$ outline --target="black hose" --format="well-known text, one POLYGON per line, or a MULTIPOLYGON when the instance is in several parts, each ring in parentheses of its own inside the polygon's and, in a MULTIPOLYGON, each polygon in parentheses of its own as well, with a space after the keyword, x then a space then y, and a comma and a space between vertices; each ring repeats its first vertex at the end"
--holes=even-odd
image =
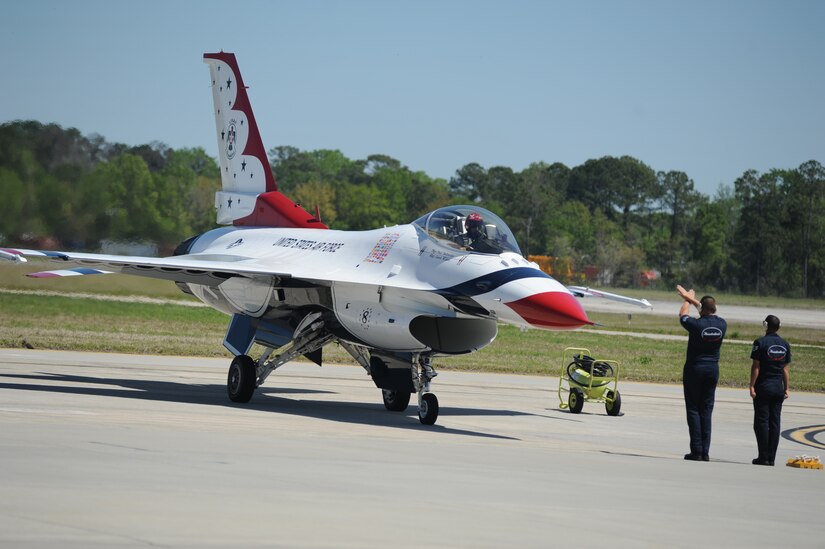
POLYGON ((608 384, 615 375, 614 368, 608 363, 601 361, 597 361, 591 357, 586 355, 578 355, 573 357, 573 361, 567 367, 567 373, 568 377, 576 382, 580 385, 590 386, 590 383, 581 383, 579 379, 581 375, 576 375, 576 370, 580 370, 590 375, 593 379, 592 387, 600 387, 608 384))

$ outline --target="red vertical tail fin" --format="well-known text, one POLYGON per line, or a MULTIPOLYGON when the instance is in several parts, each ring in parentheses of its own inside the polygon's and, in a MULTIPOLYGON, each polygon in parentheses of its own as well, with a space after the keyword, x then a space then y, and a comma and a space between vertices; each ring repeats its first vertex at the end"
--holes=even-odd
POLYGON ((327 228, 322 222, 278 191, 244 84, 234 54, 222 52, 204 54, 204 62, 209 65, 215 114, 222 183, 222 190, 216 192, 217 223, 250 226, 317 228, 327 228))

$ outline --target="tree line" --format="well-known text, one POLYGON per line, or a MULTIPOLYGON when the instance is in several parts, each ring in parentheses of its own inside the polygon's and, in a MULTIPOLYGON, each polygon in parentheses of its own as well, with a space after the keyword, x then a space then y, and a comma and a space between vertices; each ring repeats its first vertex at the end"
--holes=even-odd
MULTIPOLYGON (((507 220, 525 254, 561 257, 573 269, 555 274, 564 281, 629 287, 639 284, 641 271, 656 270, 662 275, 657 283, 669 288, 677 281, 720 291, 805 297, 825 297, 825 168, 813 159, 794 169, 772 169, 762 174, 750 169, 709 197, 697 191, 688 174, 680 171, 658 171, 630 156, 594 158, 572 168, 560 163, 537 162, 518 172, 507 166, 486 167, 474 162, 459 168, 449 180, 430 177, 422 171, 414 171, 390 156, 377 154, 353 161, 337 150, 304 151, 285 145, 269 150, 270 163, 281 191, 313 212, 317 204, 324 222, 334 229, 358 230, 409 222, 440 206, 459 203, 479 204, 507 220), (585 267, 598 278, 584 281, 585 267)), ((175 150, 159 142, 136 146, 113 143, 96 134, 84 136, 76 129, 30 121, 13 121, 0 126, 0 245, 25 245, 45 236, 55 238, 62 247, 95 250, 103 239, 156 242, 166 251, 178 242, 214 226, 214 192, 220 188, 220 171, 215 160, 199 148, 175 150)))

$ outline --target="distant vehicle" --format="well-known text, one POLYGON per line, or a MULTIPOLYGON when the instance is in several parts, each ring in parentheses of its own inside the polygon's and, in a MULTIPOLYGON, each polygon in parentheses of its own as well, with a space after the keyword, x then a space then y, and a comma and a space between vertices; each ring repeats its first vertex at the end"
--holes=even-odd
MULTIPOLYGON (((591 323, 571 291, 523 257, 511 229, 495 214, 472 204, 442 207, 408 224, 363 231, 331 231, 321 221, 278 191, 234 54, 221 52, 203 55, 210 71, 220 154, 222 189, 216 193, 217 222, 227 225, 183 241, 169 258, 10 249, 0 250, 0 257, 24 261, 23 256, 44 256, 81 264, 76 268, 29 274, 38 277, 120 273, 175 281, 182 291, 231 316, 223 345, 235 355, 228 372, 227 389, 230 400, 244 404, 275 369, 302 355, 321 365, 323 346, 337 342, 366 370, 382 393, 385 407, 393 412, 406 410, 412 393, 418 393, 418 417, 423 424, 434 424, 439 413, 438 400, 430 390, 434 357, 469 353, 485 347, 495 339, 499 322, 551 330, 572 330, 591 323), (266 349, 256 360, 248 355, 254 342, 266 349)), ((637 305, 648 305, 645 301, 613 296, 637 305)), ((576 295, 590 295, 590 289, 574 288, 576 295)))

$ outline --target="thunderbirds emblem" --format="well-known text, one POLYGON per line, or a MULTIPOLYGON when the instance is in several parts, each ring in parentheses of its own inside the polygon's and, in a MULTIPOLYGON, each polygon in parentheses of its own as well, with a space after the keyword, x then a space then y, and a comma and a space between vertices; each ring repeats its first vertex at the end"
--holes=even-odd
POLYGON ((788 349, 781 345, 771 345, 767 352, 769 359, 773 361, 777 361, 784 360, 788 349))
POLYGON ((236 151, 236 122, 233 118, 232 120, 230 120, 227 132, 226 151, 228 159, 232 159, 235 155, 236 151))

